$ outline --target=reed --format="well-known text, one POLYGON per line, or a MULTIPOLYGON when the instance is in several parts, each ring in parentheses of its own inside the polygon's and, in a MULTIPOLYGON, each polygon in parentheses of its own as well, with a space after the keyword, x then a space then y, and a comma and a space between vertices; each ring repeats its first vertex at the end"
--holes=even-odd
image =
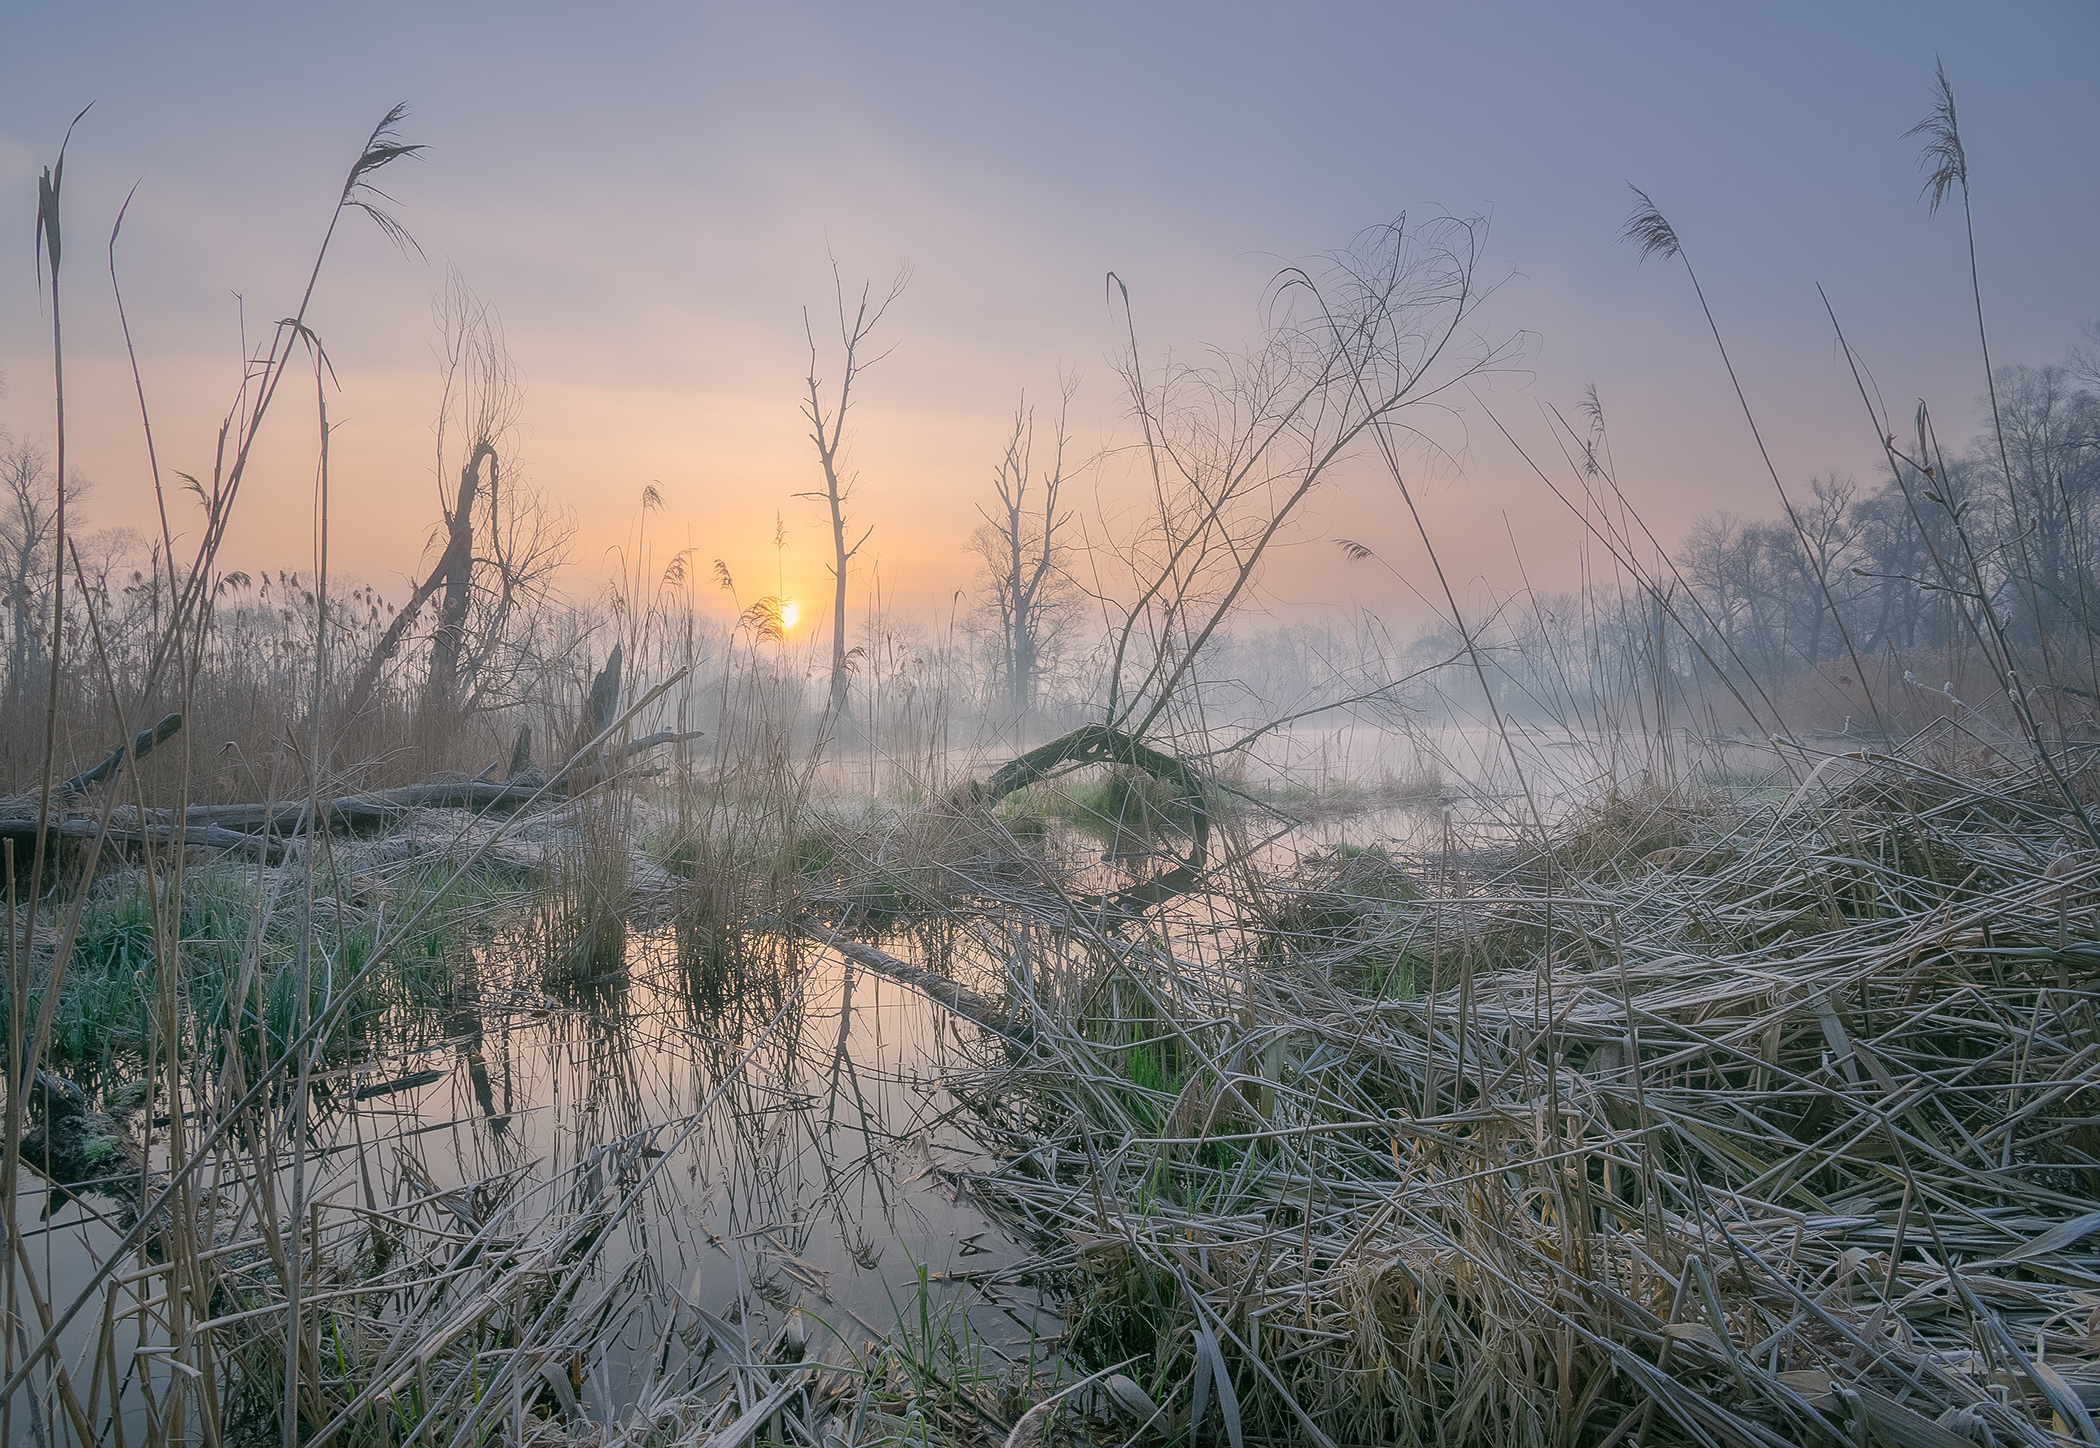
POLYGON ((1283 887, 1281 913, 1191 935, 1089 936, 1091 968, 1067 994, 1025 993, 1032 1052, 982 1081, 985 1143, 1010 1164, 970 1182, 1039 1253, 1014 1271, 1060 1282, 1071 1304, 1070 1350, 1085 1369, 1146 1352, 1138 1378, 1175 1432, 1202 1433, 1204 1404, 1237 1403, 1234 1441, 1605 1441, 1841 1442, 1852 1431, 1934 1442, 1933 1425, 1981 1422, 2010 1442, 2084 1413, 2083 1288, 2100 1160, 2087 1137, 2094 909, 2078 827, 2039 766, 1984 788, 1897 752, 1838 764, 1781 802, 1708 807, 1690 827, 1705 864, 1594 871, 1597 824, 1573 823, 1552 844, 1568 856, 1550 873, 1507 853, 1478 852, 1455 872, 1410 860, 1416 891, 1376 891, 1338 871, 1283 887), (1394 993, 1367 964, 1398 949, 1426 991, 1394 993))
MULTIPOLYGON (((1148 495, 1075 569, 1062 435, 1026 593, 1072 631, 1083 592, 1102 609, 1097 640, 904 620, 871 587, 859 646, 848 648, 843 391, 811 409, 836 546, 831 634, 795 636, 777 592, 747 602, 715 560, 731 623, 712 621, 701 543, 665 541, 662 495, 646 488, 602 595, 553 595, 562 520, 521 496, 514 375, 492 315, 456 283, 445 308, 444 501, 427 578, 392 607, 329 558, 329 395, 318 299, 335 227, 354 211, 413 246, 372 183, 417 148, 394 110, 352 162, 298 302, 239 384, 184 559, 151 454, 161 534, 128 562, 88 547, 64 449, 62 149, 39 202, 53 329, 56 472, 18 448, 8 466, 14 607, 0 756, 8 950, 0 1437, 25 1442, 376 1444, 1171 1443, 1947 1444, 2100 1441, 2100 1219, 2098 746, 2073 726, 2093 681, 2046 630, 2085 619, 2084 500, 2067 494, 2053 563, 2006 444, 2032 398, 1994 381, 1992 445, 1950 459, 1921 408, 1914 456, 1861 382, 1892 471, 1882 493, 1773 477, 1787 525, 1704 527, 1673 552, 1620 490, 1599 399, 1548 423, 1566 472, 1536 471, 1582 522, 1586 584, 1563 599, 1524 586, 1472 607, 1415 507, 1416 427, 1514 358, 1472 334, 1483 225, 1398 220, 1325 263, 1279 274, 1265 338, 1204 368, 1147 359, 1123 288, 1132 447, 1118 451, 1148 495), (1368 460, 1394 484, 1439 577, 1440 620, 1409 644, 1374 629, 1250 633, 1269 555, 1347 468, 1368 460), (290 416, 314 380, 316 549, 299 570, 249 577, 219 567, 257 437, 290 416), (982 1269, 889 1249, 911 1186, 1004 1231, 982 1269), (821 1227, 889 1294, 871 1323, 811 1257, 821 1227), (1886 558, 1920 570, 1872 592, 1845 583, 1886 558), (532 1050, 569 1072, 529 1081, 532 1050)), ((1969 182, 1946 76, 1926 134, 1933 204, 1969 182)), ((1020 583, 1026 417, 1005 443, 1009 582, 1020 583)), ((1678 233, 1644 197, 1631 239, 1680 260, 1678 233)), ((849 383, 879 306, 842 330, 849 383)))

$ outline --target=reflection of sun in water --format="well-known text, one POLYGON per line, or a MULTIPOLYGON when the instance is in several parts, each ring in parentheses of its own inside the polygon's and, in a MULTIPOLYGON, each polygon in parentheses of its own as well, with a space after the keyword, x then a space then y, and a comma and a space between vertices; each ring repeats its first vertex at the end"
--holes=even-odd
POLYGON ((799 617, 799 607, 793 600, 782 602, 779 612, 780 623, 783 629, 793 629, 799 617))

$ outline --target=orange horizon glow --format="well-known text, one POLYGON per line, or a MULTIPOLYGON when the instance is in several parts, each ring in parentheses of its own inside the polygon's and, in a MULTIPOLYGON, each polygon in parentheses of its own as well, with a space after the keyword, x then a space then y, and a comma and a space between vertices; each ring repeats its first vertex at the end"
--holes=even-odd
MULTIPOLYGON (((1575 591, 1609 560, 1531 466, 1564 476, 1559 423, 1593 387, 1610 416, 1614 482, 1666 550, 1706 511, 1783 517, 1698 305, 1675 271, 1642 266, 1619 238, 1634 177, 1706 251, 1719 322, 1786 485, 1833 472, 1871 486, 1886 460, 1830 343, 1827 294, 1891 397, 1924 397, 1965 438, 1983 385, 1960 239, 1918 204, 1912 140, 1937 53, 1959 54, 1963 111, 2022 141, 1996 157, 1985 273, 1994 356, 2036 364, 2060 357, 2091 308, 2086 252, 2100 191, 2061 184, 2100 124, 2080 102, 2094 36, 2040 10, 2015 19, 1942 3, 1893 43, 1873 6, 1829 20, 1819 48, 1743 46, 1723 14, 1663 30, 1631 14, 1601 24, 1549 6, 1518 28, 1465 9, 1307 18, 1287 49, 1225 25, 1216 52, 1192 52, 1173 13, 1138 8, 1106 51, 1091 20, 985 7, 970 19, 847 7, 703 7, 609 28, 574 6, 496 30, 439 6, 425 46, 345 39, 302 13, 268 26, 210 23, 144 6, 114 28, 73 7, 30 7, 9 52, 43 57, 0 96, 0 190, 18 219, 85 97, 105 97, 80 124, 65 172, 67 228, 113 248, 64 274, 68 464, 93 486, 69 504, 69 526, 194 549, 208 522, 174 474, 211 478, 224 419, 274 318, 298 309, 346 164, 388 98, 413 99, 403 136, 431 150, 387 175, 411 249, 346 214, 301 323, 326 342, 330 576, 401 603, 435 566, 458 461, 437 462, 433 424, 446 398, 431 302, 453 268, 497 317, 523 395, 503 478, 573 527, 558 592, 586 606, 622 573, 652 578, 686 552, 690 603, 729 624, 760 594, 799 632, 799 592, 813 596, 812 639, 832 631, 835 541, 803 407, 810 371, 837 385, 836 306, 908 269, 911 280, 877 330, 844 427, 850 631, 876 615, 946 629, 989 603, 972 539, 1023 395, 1037 411, 1036 470, 1069 380, 1074 541, 1086 590, 1131 592, 1112 554, 1146 527, 1151 484, 1125 372, 1133 339, 1152 370, 1258 352, 1281 267, 1321 256, 1409 207, 1492 212, 1479 334, 1528 337, 1520 364, 1416 414, 1437 444, 1410 458, 1407 506, 1373 456, 1351 460, 1270 555, 1244 626, 1370 614, 1403 634, 1440 617, 1439 567, 1489 610, 1515 591, 1575 591), (316 80, 257 129, 248 86, 298 63, 316 80), (515 78, 555 67, 581 105, 550 108, 515 78), (1493 55, 1499 105, 1476 126, 1478 70, 1462 58, 1493 55), (1212 97, 1226 74, 1270 100, 1220 111, 1212 97), (1394 55, 1437 56, 1392 92, 1394 55), (1022 44, 1057 58, 1018 71, 1006 61, 1022 44), (1436 130, 1439 146, 1393 147, 1391 134, 1436 130), (1539 144, 1582 115, 1579 147, 1539 144), (121 264, 129 326, 116 315, 113 269, 121 264), (1379 562, 1349 561, 1335 538, 1360 542, 1379 562), (451 58, 471 46, 486 62, 463 76, 451 58), (1408 506, 1440 550, 1432 567, 1408 506)), ((217 566, 252 573, 316 569, 317 392, 287 387, 254 449, 217 566)), ((48 448, 56 425, 44 277, 25 247, 0 266, 0 431, 48 448)))

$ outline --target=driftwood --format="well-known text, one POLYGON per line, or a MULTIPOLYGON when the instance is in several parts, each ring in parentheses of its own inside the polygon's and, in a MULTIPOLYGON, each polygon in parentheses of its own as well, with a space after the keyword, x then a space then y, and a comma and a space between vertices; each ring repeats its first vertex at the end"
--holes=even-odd
POLYGON ((1021 755, 995 771, 985 788, 985 803, 994 805, 1011 793, 1038 782, 1063 767, 1094 763, 1112 763, 1139 770, 1172 786, 1191 816, 1190 849, 1173 869, 1118 893, 1107 902, 1110 909, 1126 913, 1151 907, 1195 888, 1207 863, 1209 824, 1202 775, 1187 761, 1148 746, 1122 730, 1099 724, 1085 726, 1021 755))
POLYGON ((1010 1041, 1027 1045, 1026 1034, 1002 1004, 977 994, 949 978, 910 964, 877 948, 857 942, 815 923, 802 926, 805 936, 833 950, 851 962, 903 984, 1010 1041))

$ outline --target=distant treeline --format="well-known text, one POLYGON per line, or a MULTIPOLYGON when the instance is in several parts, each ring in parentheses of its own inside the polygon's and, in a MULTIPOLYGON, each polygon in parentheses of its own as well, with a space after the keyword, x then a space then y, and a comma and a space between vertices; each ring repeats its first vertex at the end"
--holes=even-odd
MULTIPOLYGON (((1878 482, 1831 474, 1797 485, 1762 518, 1727 509, 1700 515, 1675 546, 1658 545, 1636 518, 1592 523, 1587 580, 1576 593, 1507 595, 1464 635, 1449 625, 1424 631, 1402 654, 1417 662, 1460 651, 1470 636, 1503 711, 1590 727, 1766 732, 1778 728, 1903 727, 2005 702, 2005 659, 2016 665, 2037 716, 2050 727, 2091 732, 2100 719, 2100 354, 2078 351, 2070 366, 2009 366, 1996 373, 1996 422, 1986 400, 1982 425, 1963 447, 1942 449, 1921 415, 1918 437, 1890 439, 1887 470, 1878 482)), ((1445 695, 1462 707, 1479 693, 1448 677, 1445 695)), ((1615 488, 1594 492, 1624 509, 1615 488)))

